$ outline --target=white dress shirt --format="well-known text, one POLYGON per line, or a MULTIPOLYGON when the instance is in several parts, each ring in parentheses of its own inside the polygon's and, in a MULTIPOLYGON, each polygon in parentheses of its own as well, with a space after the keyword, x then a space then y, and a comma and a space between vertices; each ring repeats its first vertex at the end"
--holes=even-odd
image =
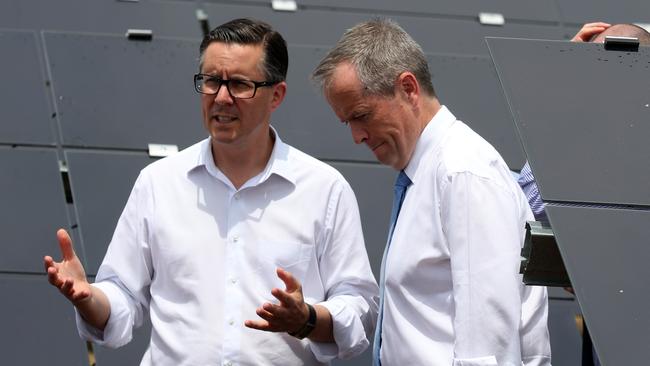
POLYGON ((237 190, 213 162, 209 138, 177 154, 153 163, 141 171, 122 214, 94 285, 104 291, 109 298, 111 309, 108 325, 102 333, 76 316, 81 337, 109 347, 120 347, 131 340, 133 327, 141 324, 149 309, 153 328, 149 346, 140 365, 321 365, 336 357, 347 358, 357 355, 366 349, 376 321, 378 287, 372 274, 364 244, 356 199, 350 186, 335 169, 283 143, 277 134, 272 154, 265 170, 237 190), (266 301, 278 302, 271 294, 272 287, 285 288, 276 274, 276 266, 290 272, 302 283, 306 303, 325 305, 332 315, 335 343, 320 343, 294 338, 285 333, 271 333, 244 327, 245 319, 259 319, 254 310, 266 301))
POLYGON ((525 221, 533 218, 526 199, 503 160, 494 148, 455 117, 444 105, 426 127, 418 140, 414 153, 405 170, 413 183, 408 189, 394 231, 385 266, 386 278, 380 357, 382 366, 403 365, 451 365, 458 366, 499 365, 550 365, 550 349, 547 325, 547 297, 545 287, 525 287, 519 274, 520 252, 525 233, 525 221))

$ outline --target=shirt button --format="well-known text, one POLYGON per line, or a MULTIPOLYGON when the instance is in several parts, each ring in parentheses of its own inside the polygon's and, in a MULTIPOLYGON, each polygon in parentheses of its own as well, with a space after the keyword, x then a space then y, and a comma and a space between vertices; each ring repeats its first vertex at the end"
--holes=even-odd
POLYGON ((232 278, 231 277, 231 282, 232 284, 236 284, 237 280, 238 279, 232 278))
POLYGON ((239 241, 239 237, 237 236, 233 236, 233 242, 236 243, 239 241))
POLYGON ((229 323, 229 325, 232 325, 230 326, 234 325, 234 321, 232 320, 230 320, 229 323))
POLYGON ((225 361, 224 364, 224 366, 231 366, 233 365, 232 362, 228 361, 225 361))
POLYGON ((235 193, 234 196, 235 200, 239 200, 240 196, 240 195, 239 193, 235 193))

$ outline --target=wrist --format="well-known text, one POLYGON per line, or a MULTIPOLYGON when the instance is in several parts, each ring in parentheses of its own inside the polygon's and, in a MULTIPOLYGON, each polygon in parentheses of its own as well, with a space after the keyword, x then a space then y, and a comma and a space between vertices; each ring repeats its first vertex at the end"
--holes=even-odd
POLYGON ((307 319, 303 325, 297 330, 293 332, 288 332, 288 334, 299 339, 303 339, 308 336, 312 332, 316 325, 317 316, 315 310, 313 306, 305 302, 307 309, 307 319))

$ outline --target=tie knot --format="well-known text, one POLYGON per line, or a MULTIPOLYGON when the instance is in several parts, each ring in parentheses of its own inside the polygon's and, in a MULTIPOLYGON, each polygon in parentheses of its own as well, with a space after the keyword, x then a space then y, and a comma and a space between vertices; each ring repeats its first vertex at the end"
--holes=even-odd
POLYGON ((410 179, 402 169, 399 174, 397 178, 395 183, 395 187, 400 187, 404 188, 409 186, 412 182, 410 179))

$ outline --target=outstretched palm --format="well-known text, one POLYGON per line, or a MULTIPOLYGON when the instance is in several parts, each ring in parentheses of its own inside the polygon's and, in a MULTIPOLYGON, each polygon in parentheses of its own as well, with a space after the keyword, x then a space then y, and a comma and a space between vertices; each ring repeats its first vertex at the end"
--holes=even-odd
POLYGON ((61 262, 55 262, 51 256, 44 256, 44 264, 48 277, 48 281, 54 286, 75 305, 86 300, 90 297, 91 291, 90 285, 86 278, 84 269, 79 259, 75 254, 70 237, 65 230, 61 229, 57 232, 57 237, 63 258, 61 262))

